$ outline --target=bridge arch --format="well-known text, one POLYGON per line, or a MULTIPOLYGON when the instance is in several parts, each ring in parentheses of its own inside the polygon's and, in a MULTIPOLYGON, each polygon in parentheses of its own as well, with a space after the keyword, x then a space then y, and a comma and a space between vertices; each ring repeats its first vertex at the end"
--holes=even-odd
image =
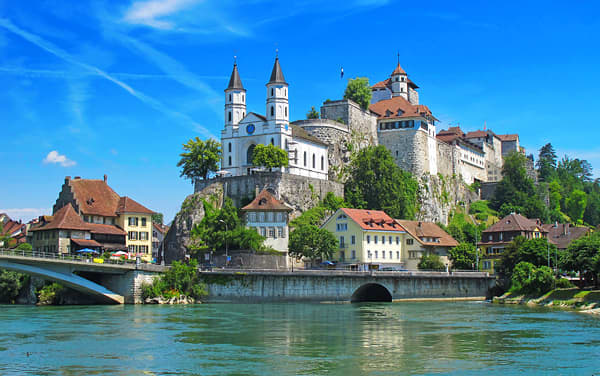
POLYGON ((392 302, 392 296, 388 289, 382 285, 377 283, 368 283, 361 286, 352 294, 351 299, 351 303, 360 302, 392 302))

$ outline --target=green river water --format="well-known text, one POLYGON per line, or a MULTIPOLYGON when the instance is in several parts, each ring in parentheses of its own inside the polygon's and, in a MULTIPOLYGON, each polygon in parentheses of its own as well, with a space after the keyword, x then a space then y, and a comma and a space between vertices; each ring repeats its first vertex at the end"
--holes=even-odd
POLYGON ((207 304, 192 306, 74 306, 53 307, 0 306, 0 375, 402 375, 406 374, 487 375, 600 375, 600 318, 574 312, 514 306, 500 306, 479 302, 412 302, 408 303, 335 304, 207 304))

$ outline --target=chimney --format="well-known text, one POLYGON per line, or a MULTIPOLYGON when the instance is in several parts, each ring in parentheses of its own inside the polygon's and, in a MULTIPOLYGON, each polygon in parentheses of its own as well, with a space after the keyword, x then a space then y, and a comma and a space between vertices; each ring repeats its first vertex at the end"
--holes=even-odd
POLYGON ((74 180, 78 180, 82 178, 80 176, 76 176, 75 175, 74 180))
POLYGON ((565 223, 563 226, 563 235, 567 236, 566 235, 568 234, 569 224, 570 223, 565 223))
POLYGON ((259 186, 257 185, 255 185, 255 197, 256 197, 258 196, 260 192, 259 191, 259 186))
POLYGON ((106 184, 107 182, 107 176, 108 175, 104 174, 103 179, 106 184))
POLYGON ((71 176, 65 176, 65 183, 67 183, 71 180, 71 176))
POLYGON ((421 223, 419 220, 418 225, 419 229, 421 227, 421 223))

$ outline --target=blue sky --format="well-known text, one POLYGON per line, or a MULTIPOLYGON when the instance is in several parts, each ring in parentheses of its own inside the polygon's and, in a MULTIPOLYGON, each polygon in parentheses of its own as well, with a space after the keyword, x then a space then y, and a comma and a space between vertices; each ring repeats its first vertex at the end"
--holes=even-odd
POLYGON ((120 195, 128 195, 171 220, 185 197, 193 191, 190 182, 180 178, 177 163, 182 143, 192 137, 218 136, 223 124, 223 92, 232 68, 233 56, 237 54, 240 74, 247 91, 249 111, 264 113, 266 86, 277 48, 290 91, 291 120, 302 119, 311 106, 318 106, 326 99, 341 99, 348 78, 367 76, 373 84, 388 77, 395 66, 398 51, 402 67, 420 87, 420 98, 441 121, 437 129, 459 124, 465 131, 483 127, 484 122, 497 133, 518 133, 529 154, 550 141, 561 155, 587 159, 600 171, 599 89, 600 33, 599 5, 593 1, 569 2, 536 1, 520 2, 398 2, 389 0, 301 1, 245 1, 153 0, 108 2, 84 1, 0 2, 0 125, 2 129, 0 211, 24 220, 49 213, 66 175, 100 179, 106 173, 110 184, 120 195), (338 73, 343 65, 344 79, 338 73))

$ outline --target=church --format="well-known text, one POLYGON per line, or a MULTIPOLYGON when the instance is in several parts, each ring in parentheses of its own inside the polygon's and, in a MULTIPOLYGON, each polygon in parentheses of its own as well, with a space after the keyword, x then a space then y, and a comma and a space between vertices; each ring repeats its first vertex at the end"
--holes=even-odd
POLYGON ((266 85, 266 115, 246 111, 246 92, 239 74, 237 63, 234 64, 228 86, 225 90, 225 126, 221 133, 221 142, 223 150, 221 167, 227 176, 235 176, 250 175, 262 169, 253 164, 253 152, 256 145, 261 144, 266 145, 271 144, 281 148, 287 152, 289 157, 289 166, 280 168, 281 172, 297 175, 326 180, 328 176, 328 145, 310 134, 300 127, 289 123, 288 84, 285 79, 277 56, 274 64, 270 78, 266 85))

